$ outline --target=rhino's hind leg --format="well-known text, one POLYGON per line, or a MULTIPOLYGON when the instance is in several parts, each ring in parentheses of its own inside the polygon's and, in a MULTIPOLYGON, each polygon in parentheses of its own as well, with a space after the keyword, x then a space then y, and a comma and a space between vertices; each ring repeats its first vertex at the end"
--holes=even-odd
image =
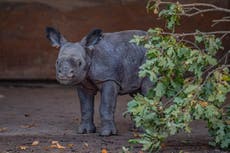
POLYGON ((116 135, 117 133, 116 126, 115 128, 114 116, 116 104, 119 87, 114 81, 106 81, 108 82, 104 82, 101 87, 101 99, 100 110, 101 122, 101 126, 100 135, 103 136, 116 135))
POLYGON ((87 133, 95 133, 96 131, 96 127, 95 127, 93 118, 94 112, 94 95, 89 94, 88 92, 84 90, 84 88, 79 87, 77 88, 79 99, 80 97, 81 113, 81 121, 80 125, 78 129, 78 133, 82 134, 87 133))
POLYGON ((153 88, 154 85, 153 82, 151 82, 149 78, 145 77, 142 82, 141 87, 141 94, 145 96, 146 96, 151 88, 153 88))

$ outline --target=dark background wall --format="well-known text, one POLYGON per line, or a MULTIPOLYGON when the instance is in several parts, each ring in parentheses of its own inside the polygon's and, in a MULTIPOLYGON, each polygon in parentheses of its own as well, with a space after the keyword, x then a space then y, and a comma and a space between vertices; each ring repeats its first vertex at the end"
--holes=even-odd
MULTIPOLYGON (((150 27, 160 26, 164 27, 164 23, 157 19, 157 17, 146 13, 145 4, 146 6, 146 1, 140 0, 1 0, 0 5, 0 79, 55 79, 55 70, 54 66, 58 51, 57 49, 51 47, 45 36, 44 30, 46 26, 53 26, 59 29, 65 37, 72 41, 78 41, 93 28, 101 28, 105 32, 110 32, 131 29, 139 29, 146 30, 150 27)), ((201 15, 191 18, 183 18, 182 23, 183 27, 179 27, 178 31, 192 32, 195 29, 200 29, 201 31, 218 30, 230 30, 230 24, 225 23, 225 24, 218 25, 213 28, 209 26, 211 19, 219 17, 224 14, 213 12, 215 13, 201 15)), ((220 6, 230 8, 230 3, 228 0, 202 0, 207 2, 216 4, 220 6)), ((230 38, 228 35, 224 40, 225 50, 229 50, 230 46, 229 42, 230 38)), ((199 0, 189 0, 185 2, 193 2, 199 0)))

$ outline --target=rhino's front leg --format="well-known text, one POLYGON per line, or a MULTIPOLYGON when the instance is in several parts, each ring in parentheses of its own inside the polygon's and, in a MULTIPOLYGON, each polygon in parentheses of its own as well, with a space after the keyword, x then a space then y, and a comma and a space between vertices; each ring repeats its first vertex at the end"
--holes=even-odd
POLYGON ((108 82, 104 82, 101 87, 101 101, 100 108, 101 124, 101 128, 100 135, 102 136, 106 136, 118 134, 115 126, 114 117, 115 110, 117 98, 119 87, 114 81, 106 81, 108 82))
POLYGON ((79 87, 77 88, 79 99, 80 99, 81 111, 81 121, 80 125, 78 129, 78 133, 82 134, 85 133, 94 133, 96 132, 96 128, 93 122, 94 122, 93 116, 94 114, 94 95, 87 92, 84 88, 79 87))

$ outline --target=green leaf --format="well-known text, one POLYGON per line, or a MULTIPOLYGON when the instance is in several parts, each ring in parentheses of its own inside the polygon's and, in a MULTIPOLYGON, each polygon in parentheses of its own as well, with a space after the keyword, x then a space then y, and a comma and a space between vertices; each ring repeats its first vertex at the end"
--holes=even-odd
POLYGON ((216 98, 220 103, 221 101, 221 103, 225 101, 226 98, 225 95, 219 94, 218 93, 216 98))
POLYGON ((180 104, 184 103, 184 99, 183 99, 180 97, 175 97, 174 99, 174 103, 180 104))
POLYGON ((210 56, 206 56, 206 58, 207 62, 211 65, 216 65, 217 64, 217 60, 214 58, 210 56))
POLYGON ((158 97, 162 97, 165 93, 165 87, 163 83, 162 82, 158 82, 156 88, 154 89, 156 92, 156 96, 158 97))
POLYGON ((193 114, 193 115, 196 120, 201 119, 203 118, 204 110, 202 106, 198 104, 195 106, 195 108, 193 114))
POLYGON ((221 148, 224 148, 229 149, 230 143, 230 138, 227 139, 223 141, 221 141, 221 148))
POLYGON ((195 35, 195 41, 199 43, 201 43, 203 40, 203 36, 201 35, 195 35))
POLYGON ((189 85, 184 91, 184 93, 188 94, 189 93, 190 93, 195 90, 197 90, 199 86, 197 85, 189 85))

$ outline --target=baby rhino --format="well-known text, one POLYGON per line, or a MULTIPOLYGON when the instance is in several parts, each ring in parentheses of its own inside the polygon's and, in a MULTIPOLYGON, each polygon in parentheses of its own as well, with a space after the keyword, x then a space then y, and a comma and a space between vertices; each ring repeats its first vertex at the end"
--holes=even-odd
POLYGON ((76 87, 80 101, 81 109, 81 122, 77 133, 92 133, 96 132, 96 128, 94 124, 94 97, 98 91, 101 93, 100 113, 101 121, 101 125, 100 136, 106 136, 118 134, 114 121, 114 114, 118 95, 128 94, 132 95, 138 92, 142 94, 145 94, 151 86, 151 82, 146 78, 139 78, 138 75, 139 68, 145 61, 145 54, 146 50, 144 48, 130 42, 134 35, 145 35, 147 32, 136 30, 132 30, 110 33, 102 33, 102 31, 98 29, 93 30, 79 42, 69 42, 57 30, 51 27, 46 27, 47 38, 51 41, 52 46, 60 48, 59 54, 56 63, 56 79, 62 84, 76 86, 76 87))

